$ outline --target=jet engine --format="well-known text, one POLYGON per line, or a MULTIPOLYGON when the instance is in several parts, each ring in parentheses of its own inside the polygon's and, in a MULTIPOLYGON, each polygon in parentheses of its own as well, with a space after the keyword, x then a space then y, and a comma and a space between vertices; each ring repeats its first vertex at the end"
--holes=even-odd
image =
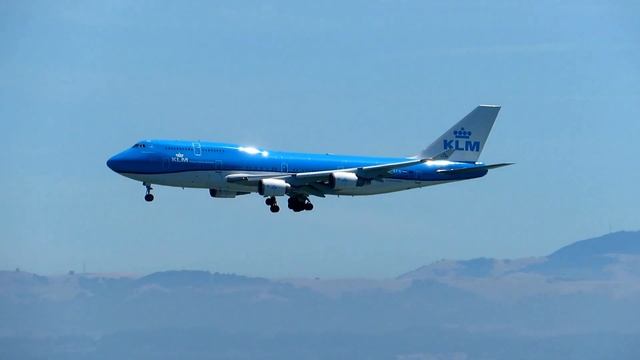
POLYGON ((260 195, 265 196, 284 196, 289 188, 291 186, 283 180, 277 179, 264 179, 259 181, 258 187, 258 191, 260 195))
POLYGON ((338 190, 351 189, 357 187, 359 184, 359 180, 357 175, 353 173, 345 172, 335 172, 330 175, 329 180, 329 184, 332 189, 338 190))

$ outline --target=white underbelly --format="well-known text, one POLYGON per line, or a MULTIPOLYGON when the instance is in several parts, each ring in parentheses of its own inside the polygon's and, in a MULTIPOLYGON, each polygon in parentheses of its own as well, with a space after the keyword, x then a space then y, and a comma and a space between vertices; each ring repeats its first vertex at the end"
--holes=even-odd
MULTIPOLYGON (((218 171, 187 171, 183 172, 158 174, 121 174, 132 179, 151 184, 189 188, 196 188, 215 189, 236 192, 258 192, 257 186, 249 186, 230 183, 225 180, 227 175, 240 172, 218 171)), ((363 186, 328 193, 327 195, 342 195, 353 196, 370 195, 394 192, 417 188, 444 183, 449 181, 424 181, 393 179, 382 179, 363 186)), ((259 175, 263 173, 259 172, 241 172, 243 174, 254 174, 259 175)))
POLYGON ((412 180, 390 179, 383 179, 379 181, 373 181, 369 184, 362 186, 336 192, 336 195, 347 195, 351 196, 370 195, 380 194, 401 191, 444 183, 448 181, 420 181, 412 180))
MULTIPOLYGON (((247 186, 228 183, 225 178, 234 172, 222 171, 186 171, 182 172, 155 174, 121 174, 127 177, 140 181, 152 184, 188 188, 198 188, 215 189, 242 192, 257 192, 257 186, 247 186)), ((251 172, 241 172, 244 174, 251 174, 251 172)))

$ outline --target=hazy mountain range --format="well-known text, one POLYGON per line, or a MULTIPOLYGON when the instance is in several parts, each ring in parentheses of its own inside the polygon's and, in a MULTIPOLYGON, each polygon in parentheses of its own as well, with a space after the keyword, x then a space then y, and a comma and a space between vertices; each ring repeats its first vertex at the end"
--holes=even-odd
POLYGON ((144 276, 93 274, 73 274, 62 276, 44 276, 18 271, 0 271, 0 359, 105 359, 109 358, 180 359, 537 359, 640 359, 640 232, 619 232, 573 243, 547 256, 512 260, 481 258, 461 261, 442 260, 403 274, 394 279, 377 280, 357 279, 269 279, 196 271, 165 271, 144 276))

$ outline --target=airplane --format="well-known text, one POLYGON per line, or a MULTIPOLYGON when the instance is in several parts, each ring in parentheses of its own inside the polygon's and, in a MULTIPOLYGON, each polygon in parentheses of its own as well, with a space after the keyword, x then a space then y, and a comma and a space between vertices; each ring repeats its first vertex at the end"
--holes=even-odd
POLYGON ((108 168, 121 175, 142 182, 146 189, 145 201, 153 202, 152 185, 208 189, 212 198, 231 198, 256 192, 265 198, 265 203, 274 214, 280 211, 277 198, 288 195, 288 208, 296 212, 309 211, 314 208, 309 196, 343 195, 352 196, 381 194, 483 177, 489 170, 513 164, 509 163, 486 164, 477 161, 480 155, 500 109, 498 105, 480 105, 453 126, 417 155, 405 157, 371 157, 325 154, 314 154, 272 151, 249 146, 214 142, 162 140, 143 140, 107 160, 108 168))

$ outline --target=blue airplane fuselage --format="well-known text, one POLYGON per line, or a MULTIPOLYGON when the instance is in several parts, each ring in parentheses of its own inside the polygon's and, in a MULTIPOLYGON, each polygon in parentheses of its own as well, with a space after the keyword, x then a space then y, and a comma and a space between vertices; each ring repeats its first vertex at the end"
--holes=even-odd
POLYGON ((188 188, 207 188, 211 197, 228 198, 256 192, 266 198, 265 202, 272 212, 279 212, 278 197, 288 196, 287 206, 295 212, 313 210, 309 196, 323 197, 327 195, 374 195, 481 177, 487 174, 488 170, 510 165, 506 163, 485 165, 478 160, 500 108, 495 105, 479 105, 414 157, 372 157, 345 155, 299 153, 267 150, 227 143, 165 140, 145 140, 110 158, 107 163, 108 167, 119 174, 142 182, 147 190, 145 201, 153 201, 152 184, 188 188))
MULTIPOLYGON (((326 154, 298 153, 266 150, 226 143, 161 140, 146 140, 137 143, 132 147, 110 158, 107 163, 112 170, 127 177, 147 183, 172 186, 217 189, 225 191, 248 192, 258 191, 254 187, 227 183, 223 180, 229 174, 292 174, 328 170, 336 170, 407 161, 412 158, 390 157, 372 157, 326 154)), ((484 176, 488 170, 480 169, 459 174, 438 173, 438 169, 471 169, 480 163, 455 162, 443 160, 434 160, 411 166, 393 170, 383 179, 373 182, 368 186, 337 192, 336 195, 365 195, 402 190, 453 181, 464 180, 484 176)))

